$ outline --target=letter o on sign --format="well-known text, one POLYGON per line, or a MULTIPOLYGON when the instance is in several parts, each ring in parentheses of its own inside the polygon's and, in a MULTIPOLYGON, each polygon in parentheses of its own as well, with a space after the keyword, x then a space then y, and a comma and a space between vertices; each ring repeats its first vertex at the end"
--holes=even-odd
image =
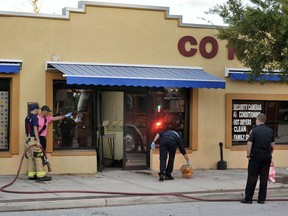
POLYGON ((190 44, 191 45, 197 45, 197 42, 195 38, 191 36, 185 36, 181 38, 178 43, 178 49, 181 54, 186 57, 190 57, 195 55, 197 51, 198 50, 194 48, 190 48, 190 50, 186 50, 185 46, 188 41, 190 44))
POLYGON ((215 38, 214 38, 210 36, 207 36, 205 37, 200 41, 199 48, 201 55, 205 58, 212 58, 216 56, 218 52, 218 44, 215 38), (212 51, 208 52, 207 53, 206 46, 209 42, 211 45, 211 50, 212 51))

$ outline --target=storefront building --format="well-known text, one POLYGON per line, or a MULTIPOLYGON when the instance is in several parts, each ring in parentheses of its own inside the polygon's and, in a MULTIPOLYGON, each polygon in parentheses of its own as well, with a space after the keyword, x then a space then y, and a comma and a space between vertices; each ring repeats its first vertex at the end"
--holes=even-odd
MULTIPOLYGON (((66 10, 64 15, 59 16, 18 13, 0 13, 0 51, 0 175, 15 174, 24 151, 25 138, 24 119, 31 104, 48 105, 53 109, 53 115, 60 115, 73 111, 73 118, 54 122, 50 125, 47 137, 47 153, 53 168, 53 173, 93 173, 104 170, 107 166, 122 169, 144 169, 159 170, 159 149, 150 151, 150 145, 154 134, 169 125, 182 132, 185 145, 194 169, 215 169, 220 158, 219 143, 224 142, 224 158, 228 164, 228 168, 243 168, 247 166, 246 151, 246 143, 247 135, 255 123, 255 116, 260 112, 267 113, 267 124, 274 130, 277 137, 277 148, 273 156, 276 166, 288 166, 285 156, 288 149, 288 102, 287 85, 279 82, 277 75, 266 77, 271 80, 264 85, 257 81, 252 84, 248 84, 244 68, 234 56, 234 50, 225 48, 225 42, 216 39, 217 29, 212 26, 183 24, 180 17, 170 16, 169 8, 80 2, 78 9, 66 10)), ((176 156, 175 170, 185 162, 179 151, 176 156)))

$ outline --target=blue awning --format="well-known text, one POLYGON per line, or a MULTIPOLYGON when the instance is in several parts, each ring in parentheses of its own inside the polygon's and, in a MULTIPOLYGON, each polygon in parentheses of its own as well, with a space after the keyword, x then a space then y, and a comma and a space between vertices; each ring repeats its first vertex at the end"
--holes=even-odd
MULTIPOLYGON (((261 76, 256 79, 256 81, 280 81, 280 77, 276 74, 262 74, 261 76)), ((249 79, 249 75, 245 73, 231 73, 229 76, 231 80, 247 80, 249 79)))
POLYGON ((23 61, 18 61, 0 60, 0 73, 19 73, 21 68, 22 62, 23 61))
POLYGON ((225 88, 225 81, 204 71, 200 68, 157 66, 135 65, 117 65, 99 64, 79 63, 47 62, 47 69, 56 69, 62 72, 68 84, 91 85, 113 86, 158 87, 167 87, 190 88, 225 88))
MULTIPOLYGON (((232 80, 247 81, 249 78, 249 72, 252 70, 246 69, 234 69, 226 68, 225 71, 225 76, 230 78, 232 80)), ((275 81, 273 82, 282 81, 277 73, 263 73, 264 74, 260 74, 262 75, 254 80, 259 81, 275 81)))

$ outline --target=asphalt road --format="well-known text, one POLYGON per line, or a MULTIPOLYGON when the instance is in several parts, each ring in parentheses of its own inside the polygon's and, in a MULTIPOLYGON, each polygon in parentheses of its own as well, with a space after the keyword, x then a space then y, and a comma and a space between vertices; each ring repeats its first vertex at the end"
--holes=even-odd
POLYGON ((29 216, 33 215, 42 216, 49 216, 53 215, 58 216, 129 216, 178 216, 223 216, 227 215, 240 216, 246 215, 253 216, 263 216, 267 215, 272 216, 287 216, 288 208, 288 202, 268 202, 264 205, 258 204, 255 202, 251 205, 247 204, 243 204, 236 202, 216 202, 189 202, 185 203, 165 204, 141 205, 123 206, 111 207, 91 208, 81 209, 83 208, 75 209, 56 210, 38 211, 6 212, 0 213, 1 216, 29 216))

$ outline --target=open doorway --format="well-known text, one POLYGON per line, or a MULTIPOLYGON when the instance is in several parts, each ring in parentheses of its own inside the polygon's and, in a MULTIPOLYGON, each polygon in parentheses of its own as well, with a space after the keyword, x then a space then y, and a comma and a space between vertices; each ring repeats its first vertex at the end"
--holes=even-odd
POLYGON ((101 91, 101 113, 103 132, 103 148, 102 159, 104 168, 106 167, 121 168, 129 170, 134 169, 147 169, 149 159, 147 155, 146 136, 147 132, 146 128, 147 120, 147 94, 130 94, 118 91, 101 91))
POLYGON ((123 107, 124 101, 123 103, 124 94, 123 92, 109 91, 103 91, 101 94, 102 126, 104 131, 103 138, 103 163, 104 167, 123 168, 124 164, 123 163, 124 159, 123 140, 124 126, 123 120, 124 122, 123 113, 123 107))
POLYGON ((151 89, 128 88, 123 91, 102 91, 101 96, 101 114, 103 121, 102 126, 104 127, 103 142, 103 150, 104 166, 121 167, 128 170, 137 169, 149 169, 150 165, 150 144, 155 134, 166 129, 168 125, 181 133, 184 139, 185 147, 189 147, 189 141, 188 137, 189 131, 189 105, 189 91, 182 89, 175 89, 167 88, 151 90, 151 89))

